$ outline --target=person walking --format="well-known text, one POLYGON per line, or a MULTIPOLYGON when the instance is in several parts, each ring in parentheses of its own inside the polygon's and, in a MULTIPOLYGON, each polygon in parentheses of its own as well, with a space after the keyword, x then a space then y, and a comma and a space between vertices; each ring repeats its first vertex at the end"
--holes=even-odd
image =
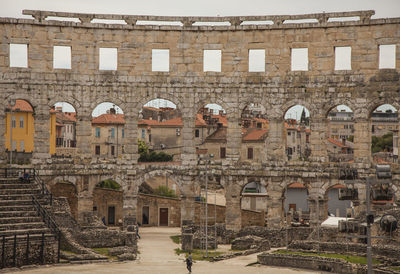
POLYGON ((189 252, 188 257, 186 259, 186 265, 189 272, 190 273, 191 273, 191 269, 193 262, 191 252, 189 252))

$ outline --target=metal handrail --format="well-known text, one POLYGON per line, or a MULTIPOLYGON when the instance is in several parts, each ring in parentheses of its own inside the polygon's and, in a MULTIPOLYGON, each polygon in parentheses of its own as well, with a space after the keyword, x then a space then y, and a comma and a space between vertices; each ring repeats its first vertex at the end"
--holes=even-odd
POLYGON ((42 218, 44 222, 47 226, 53 233, 57 234, 57 238, 59 236, 60 230, 56 223, 47 211, 39 202, 35 197, 35 196, 32 195, 32 202, 38 213, 42 218))
POLYGON ((34 174, 33 178, 36 183, 37 184, 38 184, 41 189, 41 195, 50 197, 49 198, 49 202, 51 206, 52 204, 53 198, 52 194, 49 190, 44 182, 39 175, 38 171, 35 169, 33 169, 34 174))

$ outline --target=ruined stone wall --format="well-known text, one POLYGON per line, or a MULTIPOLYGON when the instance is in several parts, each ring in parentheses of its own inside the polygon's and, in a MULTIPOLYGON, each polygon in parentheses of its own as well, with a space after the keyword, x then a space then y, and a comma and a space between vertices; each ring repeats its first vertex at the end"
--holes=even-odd
POLYGON ((157 196, 144 194, 140 194, 138 198, 137 207, 137 221, 145 226, 159 226, 159 212, 160 208, 168 208, 168 226, 176 227, 181 225, 181 201, 177 199, 157 196), (143 219, 142 215, 144 206, 149 206, 149 225, 143 224, 143 219))
POLYGON ((64 183, 60 182, 51 186, 50 189, 51 193, 56 197, 66 197, 71 211, 71 214, 77 221, 78 217, 78 200, 76 187, 73 184, 69 183, 64 183))
MULTIPOLYGON (((323 194, 337 179, 338 169, 346 165, 357 168, 363 179, 372 173, 370 146, 371 125, 370 114, 379 104, 389 103, 400 110, 399 82, 400 54, 400 19, 369 19, 374 12, 332 13, 293 16, 205 18, 197 17, 152 17, 53 13, 25 11, 36 19, 0 18, 0 131, 0 144, 5 142, 4 108, 14 99, 25 99, 33 105, 35 116, 34 150, 32 164, 49 177, 63 174, 76 177, 78 193, 78 213, 93 210, 92 190, 103 174, 111 174, 118 178, 124 190, 123 216, 136 216, 137 188, 145 174, 158 169, 179 174, 180 188, 185 189, 182 210, 185 219, 194 217, 193 197, 197 190, 199 173, 205 167, 197 159, 194 139, 195 115, 198 109, 209 103, 217 103, 226 110, 228 123, 226 149, 226 158, 209 167, 220 177, 220 184, 226 191, 227 210, 225 220, 229 227, 238 229, 241 223, 240 204, 240 190, 246 182, 246 177, 255 176, 262 178, 267 188, 268 225, 279 226, 282 214, 281 205, 282 190, 288 182, 301 178, 310 186, 309 197, 323 194), (168 99, 176 104, 183 120, 181 165, 163 166, 155 164, 151 167, 137 165, 137 125, 140 110, 145 103, 156 98, 168 99), (94 159, 89 145, 91 138, 91 111, 100 103, 105 101, 117 104, 124 112, 126 124, 125 152, 120 159, 94 159), (49 158, 49 109, 57 102, 69 102, 77 110, 77 155, 71 161, 49 158), (326 144, 327 130, 327 112, 340 103, 349 106, 354 112, 354 164, 328 163, 326 144), (252 102, 260 103, 267 111, 269 130, 262 163, 245 163, 240 155, 241 134, 240 119, 242 110, 252 102), (310 109, 311 139, 311 156, 307 162, 286 162, 284 156, 284 115, 286 110, 297 103, 310 109), (9 67, 9 43, 28 44, 28 68, 9 67), (396 44, 396 69, 378 69, 379 45, 396 44), (99 70, 99 49, 104 47, 118 48, 118 62, 116 71, 99 70), (71 69, 53 69, 53 46, 71 46, 71 69), (203 52, 206 48, 221 50, 221 72, 203 72, 203 52), (169 49, 169 72, 155 72, 151 71, 152 49, 169 49), (335 49, 339 46, 351 46, 351 70, 335 71, 334 67, 335 49), (308 48, 308 71, 290 71, 292 48, 308 48), (249 49, 265 49, 265 72, 248 72, 249 49), (144 26, 135 24, 137 19, 146 20, 180 21, 184 26, 144 26), (90 23, 93 17, 126 20, 127 25, 114 25, 90 23), (193 21, 230 21, 231 26, 194 26, 193 21), (46 16, 80 17, 81 23, 45 20, 46 16), (328 17, 360 16, 360 20, 352 22, 328 22, 328 17), (241 21, 273 20, 273 25, 240 25, 241 21), (317 18, 318 23, 296 24, 284 22, 284 20, 317 18)), ((5 163, 4 146, 0 146, 1 164, 5 163)), ((393 182, 398 185, 400 172, 398 168, 393 182)))
POLYGON ((104 217, 107 225, 122 225, 123 213, 123 192, 118 190, 107 189, 101 188, 95 188, 93 192, 93 205, 98 210, 94 213, 101 219, 104 217), (113 224, 109 223, 109 207, 114 207, 115 211, 114 222, 113 224))

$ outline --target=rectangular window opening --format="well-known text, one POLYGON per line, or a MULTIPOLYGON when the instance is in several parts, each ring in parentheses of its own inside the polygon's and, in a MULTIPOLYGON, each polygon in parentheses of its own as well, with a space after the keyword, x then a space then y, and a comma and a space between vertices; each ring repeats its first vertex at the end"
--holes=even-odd
POLYGON ((265 50, 263 49, 250 49, 249 52, 249 72, 265 72, 265 50))
POLYGON ((396 45, 379 45, 379 69, 395 69, 396 67, 396 45))
POLYGON ((117 48, 99 48, 99 70, 117 70, 118 58, 117 48))
POLYGON ((18 67, 27 68, 28 66, 28 45, 26 44, 10 44, 9 53, 9 63, 10 67, 18 67))
POLYGON ((222 159, 226 158, 226 148, 224 147, 220 147, 220 158, 222 159))
POLYGON ((71 69, 71 47, 67 46, 54 46, 53 49, 53 68, 56 69, 71 69))
POLYGON ((335 47, 335 70, 351 70, 351 47, 345 46, 347 47, 335 47))
POLYGON ((100 155, 100 147, 101 146, 97 145, 95 147, 95 153, 96 155, 100 155))
POLYGON ((294 71, 308 71, 308 48, 292 48, 291 51, 291 70, 294 71))
POLYGON ((19 124, 19 126, 20 128, 24 128, 24 117, 20 117, 19 124))
POLYGON ((169 49, 152 49, 152 71, 156 71, 167 72, 169 71, 169 49))
POLYGON ((221 72, 221 50, 204 50, 203 55, 203 71, 206 72, 208 71, 213 72, 221 72))
POLYGON ((99 137, 100 137, 100 128, 96 127, 96 135, 94 136, 99 137))

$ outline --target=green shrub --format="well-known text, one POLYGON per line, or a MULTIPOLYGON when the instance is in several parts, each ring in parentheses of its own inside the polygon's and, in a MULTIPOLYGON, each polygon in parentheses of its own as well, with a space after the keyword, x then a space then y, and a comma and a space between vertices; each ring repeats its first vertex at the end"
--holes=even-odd
POLYGON ((110 179, 105 179, 107 180, 102 181, 95 186, 97 187, 116 190, 120 189, 120 185, 116 182, 110 179))
POLYGON ((166 186, 160 185, 154 190, 154 194, 160 196, 166 197, 177 198, 177 197, 174 191, 170 189, 166 186))

